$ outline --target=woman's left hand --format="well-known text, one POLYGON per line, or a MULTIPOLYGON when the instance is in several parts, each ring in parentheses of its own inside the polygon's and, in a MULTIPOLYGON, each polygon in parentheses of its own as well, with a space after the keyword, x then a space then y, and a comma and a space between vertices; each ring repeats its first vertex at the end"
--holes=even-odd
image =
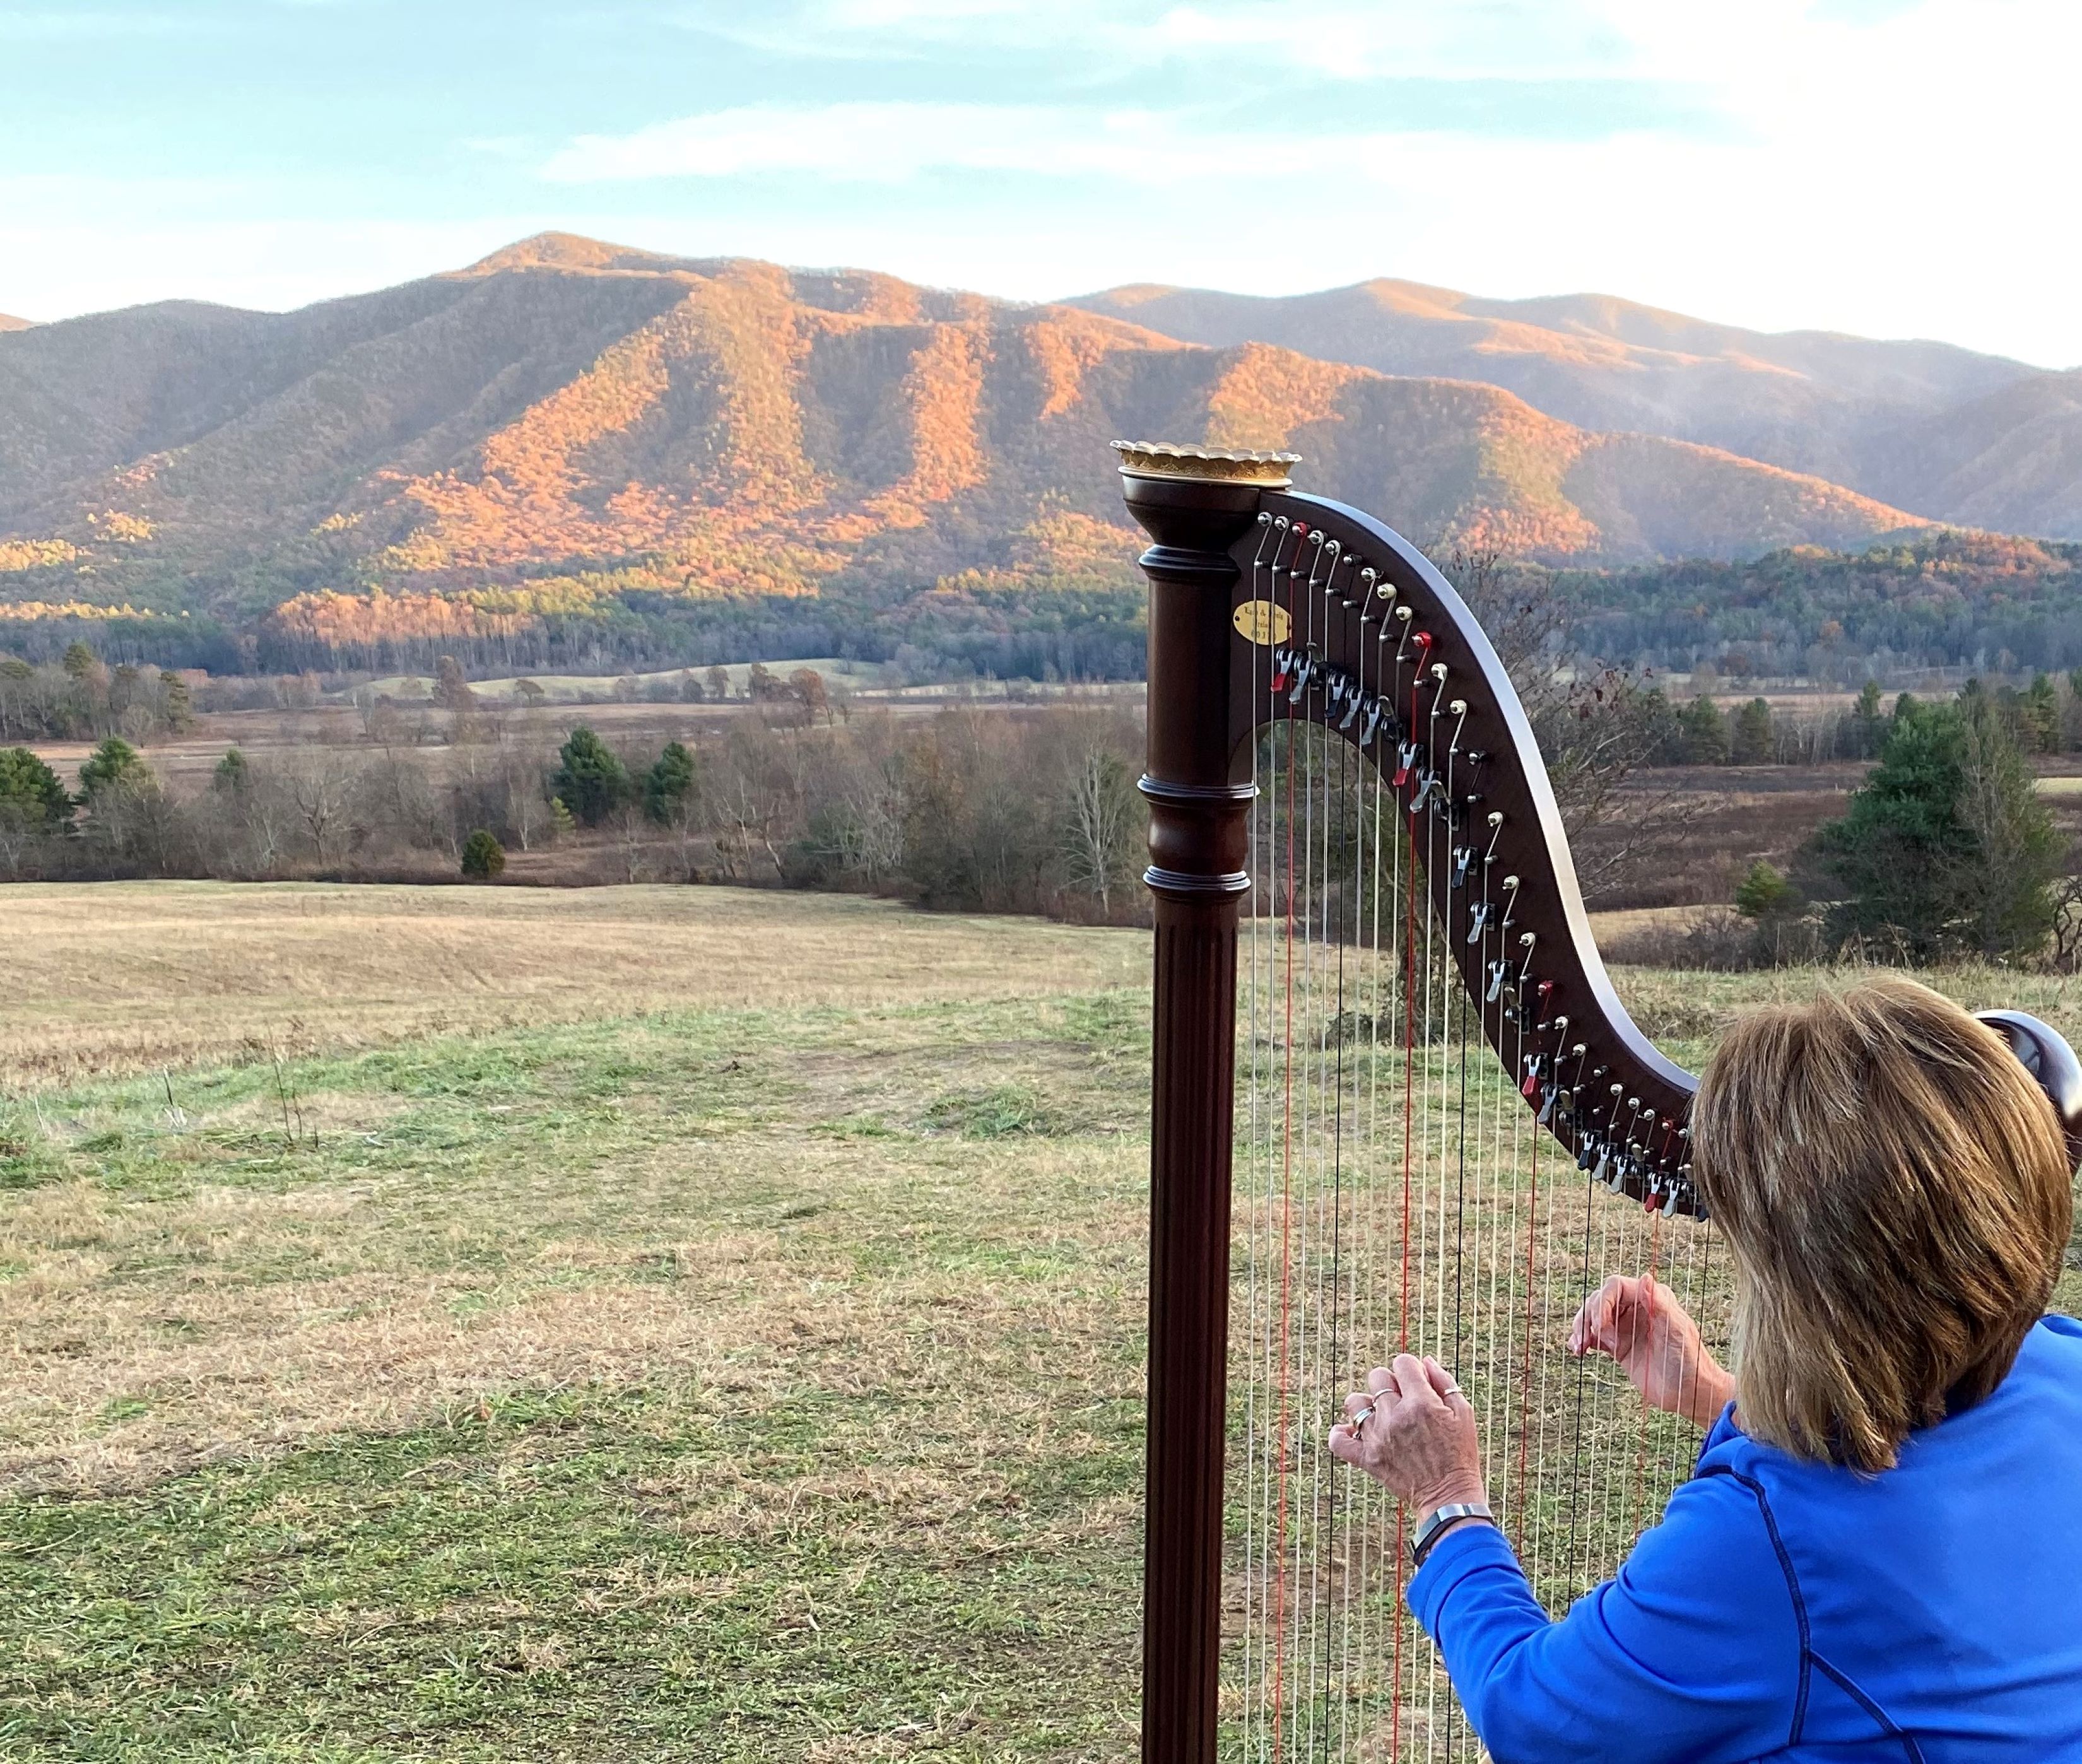
POLYGON ((1451 1375, 1436 1359, 1403 1354, 1389 1368, 1376 1368, 1369 1375, 1368 1392, 1355 1392, 1345 1400, 1346 1419, 1330 1429, 1329 1446, 1334 1455, 1361 1469, 1411 1505, 1420 1519, 1448 1503, 1486 1503, 1474 1413, 1451 1375))

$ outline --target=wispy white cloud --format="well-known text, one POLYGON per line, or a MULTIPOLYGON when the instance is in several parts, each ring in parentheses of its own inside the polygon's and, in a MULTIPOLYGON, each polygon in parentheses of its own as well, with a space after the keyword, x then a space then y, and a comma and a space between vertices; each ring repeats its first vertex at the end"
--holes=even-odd
POLYGON ((488 67, 495 102, 459 108, 386 76, 380 56, 327 71, 338 146, 297 143, 311 171, 285 178, 274 138, 218 126, 327 19, 401 32, 408 10, 374 0, 0 0, 0 47, 27 28, 82 33, 76 50, 35 53, 78 83, 52 92, 33 133, 0 117, 0 309, 49 314, 175 292, 276 305, 461 263, 517 234, 553 225, 686 253, 861 263, 922 280, 1032 297, 1128 280, 1204 282, 1271 293, 1392 273, 1505 295, 1592 287, 1740 323, 1941 336, 2057 364, 2082 360, 2082 233, 2067 224, 2078 171, 2071 85, 2082 59, 2082 7, 2068 0, 639 0, 718 41, 651 32, 634 53, 656 78, 571 81, 545 44, 581 43, 608 69, 618 64, 569 10, 445 0, 441 16, 482 18, 516 53, 488 67), (271 30, 236 38, 253 59, 196 55, 174 99, 154 57, 106 57, 86 32, 251 22, 266 12, 271 30), (166 170, 224 175, 180 187, 137 172, 137 141, 166 143, 166 170), (106 180, 34 187, 4 181, 9 166, 94 169, 106 180), (1295 248, 1258 249, 1252 229, 1269 209, 1295 248), (411 137, 409 150, 368 156, 355 143, 411 137), (676 110, 645 109, 660 89, 688 93, 676 110), (529 37, 554 10, 559 34, 529 37))
POLYGON ((1206 177, 1217 164, 1264 176, 1291 176, 1372 162, 1387 137, 1279 134, 1245 141, 1154 111, 1039 105, 857 102, 817 106, 774 104, 740 107, 646 128, 622 137, 582 137, 547 161, 543 175, 554 183, 576 183, 665 178, 730 179, 754 175, 801 173, 829 180, 897 184, 929 172, 1018 173, 1068 180, 1103 175, 1132 183, 1166 184, 1206 177))

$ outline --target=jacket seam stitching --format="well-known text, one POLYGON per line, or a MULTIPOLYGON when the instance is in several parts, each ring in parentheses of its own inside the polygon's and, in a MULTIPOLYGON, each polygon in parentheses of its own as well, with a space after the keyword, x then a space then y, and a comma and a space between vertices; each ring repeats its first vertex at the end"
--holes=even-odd
POLYGON ((1802 1739, 1810 1695, 1812 1665, 1816 1658, 1811 1649, 1811 1632, 1807 1609, 1789 1551, 1778 1528, 1766 1493, 1758 1480, 1729 1466, 1713 1466, 1705 1468, 1703 1475, 1726 1475, 1747 1489, 1756 1503, 1785 1581, 1796 1619, 1800 1659, 1795 1706, 1787 1745, 1798 1745, 1802 1739))
POLYGON ((1899 1741, 1912 1764, 1924 1764, 1924 1756, 1915 1737, 1900 1727, 1882 1707, 1850 1678, 1816 1652, 1812 1657, 1815 1665, 1855 1700, 1887 1737, 1899 1741))

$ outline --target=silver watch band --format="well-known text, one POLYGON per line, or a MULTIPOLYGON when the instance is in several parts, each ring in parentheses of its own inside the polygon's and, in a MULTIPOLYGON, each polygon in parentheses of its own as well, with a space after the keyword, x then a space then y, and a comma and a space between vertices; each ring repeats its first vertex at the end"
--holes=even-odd
POLYGON ((1494 1516, 1490 1508, 1484 1503, 1452 1503, 1440 1506, 1421 1522, 1411 1540, 1410 1549, 1414 1567, 1421 1568, 1432 1543, 1446 1526, 1460 1519, 1474 1518, 1494 1524, 1494 1516))

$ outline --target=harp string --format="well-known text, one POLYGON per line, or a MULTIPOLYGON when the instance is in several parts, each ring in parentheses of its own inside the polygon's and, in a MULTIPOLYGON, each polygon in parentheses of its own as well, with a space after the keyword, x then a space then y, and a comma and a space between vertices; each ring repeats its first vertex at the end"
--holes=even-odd
MULTIPOLYGON (((1236 1754, 1262 1764, 1315 1760, 1480 1758, 1436 1653, 1404 1611, 1409 1516, 1378 1488, 1329 1458, 1324 1437, 1343 1394, 1394 1350, 1436 1354, 1475 1405, 1490 1495, 1539 1593, 1553 1611, 1605 1576, 1689 1467, 1696 1439, 1642 1408, 1616 1365, 1563 1352, 1568 1321, 1608 1273, 1650 1273, 1718 1338, 1711 1233, 1690 1221, 1648 1215, 1560 1155, 1532 1117, 1547 1100, 1528 1066, 1536 965, 1515 920, 1520 878, 1504 875, 1487 822, 1469 815, 1456 826, 1389 778, 1398 756, 1360 747, 1262 645, 1251 663, 1264 730, 1253 743, 1245 986, 1241 1230, 1243 1248, 1233 1409, 1231 1648, 1224 1708, 1236 1754)), ((1251 560, 1252 595, 1288 610, 1298 652, 1318 655, 1357 618, 1359 688, 1388 698, 1437 772, 1447 801, 1461 801, 1463 758, 1445 684, 1427 677, 1413 625, 1359 583, 1352 558, 1283 524, 1268 527, 1251 560)), ((1670 1130, 1583 1071, 1574 1072, 1579 1121, 1623 1141, 1670 1130)))

